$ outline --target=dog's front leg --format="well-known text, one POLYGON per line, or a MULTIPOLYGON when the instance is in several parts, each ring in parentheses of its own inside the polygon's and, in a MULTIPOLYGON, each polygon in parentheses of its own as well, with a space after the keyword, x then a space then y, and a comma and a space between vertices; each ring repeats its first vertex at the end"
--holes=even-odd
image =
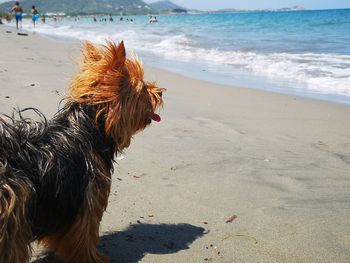
POLYGON ((68 263, 109 263, 109 257, 98 252, 97 248, 99 241, 99 226, 104 211, 107 205, 110 183, 109 179, 100 181, 97 183, 96 181, 87 193, 85 203, 73 226, 65 233, 57 233, 57 235, 46 238, 39 243, 43 244, 58 257, 68 263))
POLYGON ((79 216, 74 225, 70 228, 68 232, 63 235, 51 236, 46 238, 40 242, 59 258, 68 263, 109 263, 109 257, 101 254, 97 249, 99 241, 99 226, 102 215, 102 213, 94 214, 87 213, 79 216))

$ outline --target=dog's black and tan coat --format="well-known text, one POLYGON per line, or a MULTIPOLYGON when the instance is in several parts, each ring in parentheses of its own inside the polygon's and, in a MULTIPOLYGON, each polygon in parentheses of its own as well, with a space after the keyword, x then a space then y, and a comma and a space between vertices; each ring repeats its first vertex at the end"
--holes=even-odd
POLYGON ((66 262, 78 263, 91 263, 108 262, 108 257, 100 254, 97 250, 99 238, 99 225, 104 211, 107 205, 113 169, 113 160, 116 153, 129 146, 132 136, 150 124, 152 119, 158 121, 159 117, 155 112, 162 104, 162 89, 157 87, 154 83, 144 82, 142 65, 136 60, 127 60, 123 42, 117 45, 111 42, 102 48, 89 43, 85 44, 83 53, 84 59, 79 71, 73 79, 70 89, 70 94, 61 110, 50 120, 36 121, 22 117, 16 118, 4 116, 0 118, 0 263, 22 263, 30 261, 31 249, 30 242, 37 241, 66 262))

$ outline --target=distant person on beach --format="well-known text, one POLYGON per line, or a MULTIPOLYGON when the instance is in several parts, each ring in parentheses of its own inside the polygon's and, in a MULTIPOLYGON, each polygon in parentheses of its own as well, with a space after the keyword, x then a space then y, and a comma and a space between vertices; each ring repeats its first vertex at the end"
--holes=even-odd
POLYGON ((97 22, 97 21, 96 17, 93 17, 93 21, 96 22, 97 22))
POLYGON ((158 22, 156 16, 155 17, 151 16, 150 15, 149 22, 149 23, 153 23, 158 22))
POLYGON ((42 17, 42 21, 45 25, 46 21, 46 16, 44 14, 42 17))
POLYGON ((36 22, 39 18, 39 14, 37 10, 33 4, 32 8, 32 12, 31 10, 32 16, 32 20, 34 28, 35 28, 36 24, 36 22))
POLYGON ((20 2, 16 2, 14 6, 11 10, 11 12, 15 12, 16 25, 17 31, 19 28, 19 23, 21 28, 22 26, 22 15, 23 11, 19 3, 20 2))
POLYGON ((109 15, 109 21, 111 22, 115 21, 114 20, 112 16, 113 15, 109 15))

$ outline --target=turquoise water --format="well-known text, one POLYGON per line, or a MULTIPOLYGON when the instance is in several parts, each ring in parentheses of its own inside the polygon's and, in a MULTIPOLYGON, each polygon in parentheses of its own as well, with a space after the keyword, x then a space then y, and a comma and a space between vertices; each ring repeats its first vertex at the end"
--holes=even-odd
MULTIPOLYGON (((129 51, 136 51, 146 64, 175 71, 193 77, 226 84, 239 85, 285 93, 317 98, 350 104, 350 9, 338 10, 283 12, 240 13, 158 16, 158 23, 148 23, 148 16, 129 17, 129 22, 125 16, 123 21, 119 21, 119 17, 114 17, 114 22, 93 22, 92 17, 81 17, 77 22, 74 18, 60 20, 56 22, 50 20, 46 25, 41 25, 35 30, 48 35, 71 40, 89 40, 100 43, 107 39, 118 41, 124 40, 129 51)), ((23 26, 29 30, 33 30, 30 23, 23 26)))

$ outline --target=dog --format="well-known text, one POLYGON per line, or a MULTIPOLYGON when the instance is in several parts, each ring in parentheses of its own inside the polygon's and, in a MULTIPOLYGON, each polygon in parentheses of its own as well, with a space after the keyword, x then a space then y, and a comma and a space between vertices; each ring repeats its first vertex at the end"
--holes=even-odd
POLYGON ((86 41, 83 48, 83 60, 76 75, 72 79, 68 95, 62 107, 49 122, 43 117, 41 121, 24 118, 21 114, 16 118, 3 115, 0 119, 0 263, 20 263, 29 262, 32 250, 31 243, 36 241, 64 262, 75 263, 101 263, 109 262, 108 256, 99 253, 97 247, 99 240, 99 225, 107 205, 111 185, 114 157, 129 146, 133 135, 147 127, 152 121, 160 121, 160 116, 155 113, 163 104, 162 93, 166 90, 158 87, 154 82, 145 82, 143 68, 139 60, 126 58, 124 43, 109 42, 103 46, 98 46, 86 41))

